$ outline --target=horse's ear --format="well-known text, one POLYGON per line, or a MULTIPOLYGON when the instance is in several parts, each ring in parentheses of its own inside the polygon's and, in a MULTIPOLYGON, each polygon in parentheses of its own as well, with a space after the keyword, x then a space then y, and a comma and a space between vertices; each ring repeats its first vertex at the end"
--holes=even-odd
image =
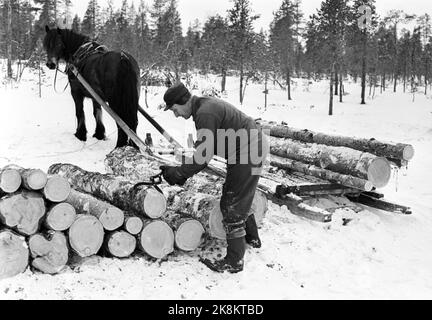
POLYGON ((57 32, 60 36, 61 32, 61 29, 59 28, 57 28, 57 32))
POLYGON ((50 30, 48 25, 46 25, 45 28, 46 32, 48 33, 50 30))

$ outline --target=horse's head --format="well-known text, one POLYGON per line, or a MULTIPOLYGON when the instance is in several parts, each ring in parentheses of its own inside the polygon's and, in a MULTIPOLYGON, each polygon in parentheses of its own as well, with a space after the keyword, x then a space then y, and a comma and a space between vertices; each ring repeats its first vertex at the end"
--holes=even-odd
POLYGON ((58 28, 54 29, 51 29, 47 26, 45 27, 46 33, 43 43, 44 48, 47 54, 47 62, 46 64, 48 68, 52 70, 56 68, 60 60, 65 58, 65 45, 62 39, 62 30, 58 28))

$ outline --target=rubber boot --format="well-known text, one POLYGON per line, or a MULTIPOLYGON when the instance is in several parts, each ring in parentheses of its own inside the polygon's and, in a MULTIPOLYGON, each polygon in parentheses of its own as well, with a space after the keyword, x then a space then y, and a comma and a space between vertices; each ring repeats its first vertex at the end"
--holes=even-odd
POLYGON ((245 239, 247 244, 248 244, 254 248, 261 248, 262 244, 260 238, 259 239, 258 229, 254 215, 253 214, 248 217, 248 218, 246 222, 246 235, 245 239))
POLYGON ((245 237, 240 238, 232 239, 227 240, 228 245, 227 249, 227 253, 225 258, 221 260, 217 260, 213 262, 207 259, 201 259, 200 261, 206 265, 207 267, 216 272, 222 273, 227 270, 230 273, 237 273, 243 271, 244 265, 244 257, 246 248, 245 237))

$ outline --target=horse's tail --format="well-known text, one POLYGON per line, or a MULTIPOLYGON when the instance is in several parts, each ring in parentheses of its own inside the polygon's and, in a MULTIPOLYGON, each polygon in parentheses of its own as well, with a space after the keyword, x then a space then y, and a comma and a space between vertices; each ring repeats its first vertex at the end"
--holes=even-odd
POLYGON ((132 130, 136 129, 138 122, 138 114, 137 116, 139 102, 138 81, 138 74, 128 56, 122 52, 121 54, 119 68, 117 74, 116 84, 114 88, 113 100, 115 112, 121 117, 132 130))

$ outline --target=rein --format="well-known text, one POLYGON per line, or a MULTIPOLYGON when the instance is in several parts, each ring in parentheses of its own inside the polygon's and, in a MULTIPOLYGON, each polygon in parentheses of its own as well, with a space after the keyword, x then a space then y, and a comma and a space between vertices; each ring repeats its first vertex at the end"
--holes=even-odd
MULTIPOLYGON (((59 70, 58 65, 57 63, 55 75, 54 82, 53 87, 54 85, 54 91, 57 93, 59 93, 56 88, 57 75, 58 71, 59 71, 64 74, 66 75, 67 74, 66 72, 67 68, 67 66, 65 71, 63 71, 59 70)), ((65 87, 61 93, 64 93, 66 90, 69 84, 69 81, 68 81, 65 87)))

